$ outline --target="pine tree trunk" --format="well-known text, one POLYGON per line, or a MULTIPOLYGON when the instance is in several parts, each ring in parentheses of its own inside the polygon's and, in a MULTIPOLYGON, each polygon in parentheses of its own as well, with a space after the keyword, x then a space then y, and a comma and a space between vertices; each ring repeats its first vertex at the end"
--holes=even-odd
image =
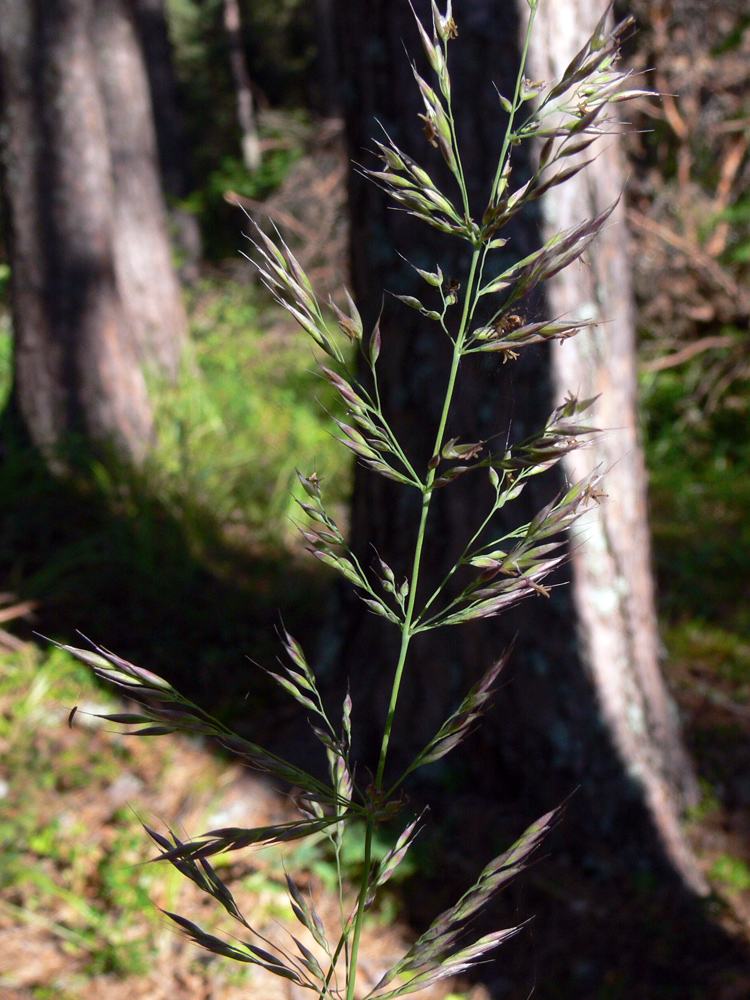
POLYGON ((92 36, 97 58, 99 84, 106 112, 114 191, 115 263, 118 283, 127 319, 137 344, 141 363, 148 374, 174 382, 178 374, 183 348, 187 338, 187 320, 173 264, 160 178, 155 130, 147 74, 129 0, 96 0, 92 36))
POLYGON ((128 325, 116 278, 114 198, 105 109, 97 81, 96 57, 89 32, 94 11, 89 0, 36 0, 8 0, 0 14, 0 42, 5 130, 4 160, 6 193, 9 205, 14 333, 14 397, 32 440, 44 450, 56 444, 66 431, 109 443, 133 460, 141 460, 151 433, 152 417, 135 342, 128 325))
POLYGON ((319 111, 323 116, 330 117, 341 114, 339 87, 338 54, 336 39, 334 8, 334 0, 315 0, 315 19, 317 55, 317 74, 320 88, 319 111))
MULTIPOLYGON (((615 466, 610 499, 586 549, 572 539, 573 587, 554 587, 550 599, 534 598, 511 617, 416 637, 395 729, 402 761, 425 743, 464 690, 514 641, 512 664, 490 723, 476 737, 472 784, 491 795, 516 798, 522 811, 539 812, 581 787, 568 812, 568 827, 584 836, 606 836, 663 860, 692 888, 703 887, 678 825, 678 810, 694 786, 657 663, 642 461, 636 433, 633 339, 624 247, 608 234, 605 254, 611 273, 619 275, 620 293, 601 305, 610 322, 597 332, 608 337, 606 353, 565 343, 559 356, 572 362, 566 369, 544 348, 525 350, 517 361, 500 366, 480 361, 463 365, 461 376, 470 386, 456 402, 448 434, 470 442, 498 435, 521 441, 541 426, 567 388, 584 397, 590 383, 605 396, 597 413, 598 423, 628 429, 605 438, 606 462, 615 466), (599 553, 595 545, 606 531, 618 532, 617 514, 626 526, 608 552, 599 553)), ((383 125, 398 145, 440 176, 441 168, 421 132, 420 108, 402 39, 419 66, 421 49, 408 7, 399 0, 370 0, 340 9, 347 124, 351 153, 360 162, 383 125)), ((454 104, 464 163, 468 166, 472 211, 481 214, 497 161, 503 128, 496 90, 512 94, 518 62, 519 17, 529 8, 506 0, 480 0, 457 9, 460 38, 451 49, 454 104)), ((432 269, 439 262, 446 276, 460 279, 467 266, 467 252, 389 208, 380 192, 354 172, 350 179, 352 282, 366 321, 373 325, 381 305, 381 289, 408 295, 424 293, 394 250, 418 267, 432 269)), ((446 351, 432 325, 386 296, 379 367, 381 391, 391 421, 419 463, 429 459, 446 376, 446 351)), ((376 551, 399 572, 406 572, 419 504, 386 481, 357 471, 352 516, 352 541, 359 556, 368 564, 376 551)), ((331 644, 329 654, 358 679, 351 689, 366 690, 359 712, 382 719, 385 713, 383 674, 395 662, 394 641, 383 640, 380 620, 351 605, 343 648, 331 644)), ((486 484, 466 475, 439 494, 425 543, 426 591, 430 593, 444 576, 486 496, 486 484)), ((514 525, 528 521, 563 485, 559 475, 532 479, 513 510, 514 525)), ((506 232, 508 260, 520 259, 540 244, 543 220, 528 215, 506 232)), ((532 314, 564 311, 555 298, 529 304, 532 314)), ((606 190, 598 191, 599 175, 590 179, 599 205, 619 181, 610 173, 606 190)), ((514 183, 521 185, 528 175, 528 166, 515 159, 514 183)), ((428 3, 415 8, 428 22, 428 3)))
POLYGON ((179 97, 178 85, 164 4, 164 0, 133 0, 135 19, 149 83, 163 187, 168 196, 177 199, 186 198, 193 189, 186 121, 179 97))
MULTIPOLYGON (((547 283, 547 300, 551 314, 592 320, 592 324, 569 342, 553 345, 551 361, 556 395, 560 401, 571 387, 584 398, 598 397, 594 412, 595 423, 606 431, 591 447, 574 452, 563 463, 572 481, 598 467, 607 468, 607 500, 592 518, 580 523, 572 539, 573 591, 578 620, 579 647, 584 666, 593 679, 600 711, 626 770, 641 787, 666 847, 678 864, 690 864, 679 822, 679 810, 698 801, 697 783, 682 743, 676 712, 661 673, 648 526, 646 472, 638 430, 635 332, 624 206, 621 201, 583 265, 566 269, 547 283)), ((585 154, 594 162, 543 202, 543 236, 547 238, 621 199, 624 177, 617 138, 610 136, 585 154)), ((569 0, 564 4, 541 3, 530 53, 534 78, 549 79, 559 76, 593 31, 604 9, 600 0, 569 0)))
POLYGON ((47 452, 71 433, 114 448, 122 457, 139 463, 149 448, 153 418, 143 368, 175 374, 187 325, 171 267, 160 192, 156 181, 153 142, 142 64, 133 48, 132 23, 118 0, 9 0, 0 9, 0 81, 2 88, 4 186, 9 209, 14 337, 14 402, 34 443, 47 452))
POLYGON ((200 264, 203 255, 201 230, 197 216, 180 203, 192 193, 194 185, 186 118, 182 107, 165 9, 164 0, 132 0, 137 31, 146 69, 153 112, 162 187, 167 198, 171 235, 180 258, 179 277, 182 283, 193 284, 200 279, 200 264))

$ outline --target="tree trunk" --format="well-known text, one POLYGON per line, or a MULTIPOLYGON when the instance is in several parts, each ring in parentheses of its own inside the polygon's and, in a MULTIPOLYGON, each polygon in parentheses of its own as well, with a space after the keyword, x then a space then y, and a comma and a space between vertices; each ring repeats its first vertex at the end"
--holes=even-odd
POLYGON ((8 0, 0 11, 0 68, 4 121, 4 182, 9 209, 14 333, 14 400, 33 442, 47 452, 71 433, 112 446, 129 461, 141 461, 152 436, 152 415, 147 393, 144 366, 174 375, 187 326, 169 258, 163 206, 155 174, 153 139, 142 67, 133 45, 132 23, 118 0, 94 4, 89 0, 8 0))
POLYGON ((242 39, 240 11, 238 0, 223 0, 224 21, 229 47, 230 64, 236 92, 238 120, 241 132, 241 148, 245 165, 249 171, 257 170, 261 162, 261 152, 250 80, 247 67, 242 39))
MULTIPOLYGON (((574 452, 563 461, 572 481, 599 467, 607 468, 608 499, 592 518, 578 524, 572 540, 573 592, 578 619, 579 648, 585 668, 592 677, 601 713, 625 769, 641 787, 668 851, 681 867, 691 864, 679 823, 679 808, 698 803, 698 786, 682 742, 676 711, 658 665, 659 650, 648 527, 646 471, 638 432, 635 327, 624 205, 620 202, 583 266, 567 268, 548 282, 546 292, 551 314, 592 320, 592 325, 565 344, 553 344, 552 372, 558 402, 572 386, 583 398, 597 397, 594 422, 607 431, 589 448, 574 452)), ((618 142, 613 137, 600 140, 591 165, 543 202, 543 235, 545 239, 620 199, 625 181, 618 142)), ((569 0, 564 4, 541 3, 531 50, 533 77, 548 80, 560 75, 588 38, 604 11, 600 0, 569 0)))
POLYGON ((193 186, 186 121, 180 101, 167 20, 163 0, 133 0, 135 19, 149 83, 163 188, 169 197, 183 200, 192 192, 193 186))
POLYGON ((315 30, 317 50, 317 72, 320 90, 319 112, 327 118, 341 113, 339 89, 338 55, 336 39, 334 10, 333 9, 334 0, 315 0, 315 30))
MULTIPOLYGON (((605 242, 608 267, 621 278, 620 294, 600 304, 610 323, 597 332, 608 337, 597 354, 566 342, 559 356, 577 364, 563 372, 546 348, 525 349, 518 360, 506 365, 472 359, 461 368, 465 389, 455 405, 447 437, 485 441, 496 435, 522 441, 544 424, 564 385, 583 396, 591 383, 605 396, 597 413, 597 423, 628 429, 605 438, 606 463, 616 465, 603 522, 588 529, 589 545, 572 544, 575 586, 554 588, 550 599, 534 598, 511 617, 416 637, 395 725, 402 759, 424 744, 460 695, 515 638, 512 666, 490 722, 480 731, 472 781, 492 796, 515 796, 522 811, 546 809, 581 786, 568 812, 568 826, 585 836, 606 834, 631 846, 649 829, 652 848, 693 888, 703 887, 678 825, 678 807, 694 786, 656 661, 656 638, 645 517, 643 466, 636 435, 633 340, 624 250, 610 234, 605 242), (627 514, 627 531, 601 554, 598 543, 627 514), (617 654, 617 698, 612 693, 610 657, 617 654)), ((421 107, 402 40, 420 65, 421 49, 408 5, 398 0, 370 0, 340 7, 347 126, 352 156, 359 161, 382 125, 398 145, 438 176, 442 170, 421 132, 421 107)), ((450 50, 459 144, 468 173, 473 214, 482 212, 499 155, 503 124, 494 84, 503 93, 512 93, 518 64, 519 13, 528 7, 505 0, 481 0, 457 8, 460 37, 450 50)), ((469 253, 391 209, 380 192, 354 171, 350 180, 352 279, 366 323, 375 323, 383 289, 400 294, 423 294, 394 250, 418 267, 433 270, 438 261, 447 277, 462 280, 469 253)), ((378 363, 381 392, 391 422, 421 468, 429 458, 447 374, 446 351, 432 324, 388 298, 381 327, 384 346, 378 363)), ((357 471, 352 514, 352 544, 366 564, 375 550, 398 572, 406 572, 420 504, 389 482, 357 471)), ((383 639, 379 620, 352 605, 342 650, 331 642, 328 653, 357 678, 352 690, 365 690, 360 713, 385 717, 383 671, 394 663, 395 637, 383 639)), ((439 492, 425 543, 426 591, 431 593, 454 561, 489 487, 468 475, 439 492)), ((497 525, 506 530, 530 519, 562 486, 559 476, 534 477, 511 512, 515 522, 497 525)), ((540 244, 540 219, 527 216, 505 231, 509 259, 520 259, 540 244)), ((606 191, 596 191, 597 177, 589 179, 599 205, 618 182, 610 173, 606 191)), ((562 312, 556 298, 551 307, 541 300, 530 304, 531 313, 562 312)), ((514 183, 521 185, 528 175, 528 167, 515 158, 514 183)), ((558 2, 561 17, 577 18, 571 5, 558 2)), ((429 4, 419 3, 416 11, 429 23, 429 4)), ((543 39, 538 39, 537 63, 542 61, 543 39)))
POLYGON ((172 260, 165 207, 161 190, 156 139, 147 74, 128 0, 96 0, 92 32, 97 59, 99 83, 106 110, 114 189, 115 253, 116 272, 127 320, 136 339, 141 360, 147 372, 174 382, 178 374, 183 347, 187 337, 187 320, 172 260))
POLYGON ((113 185, 105 110, 98 86, 96 63, 90 35, 93 12, 90 0, 37 0, 8 0, 0 15, 3 99, 5 123, 4 154, 6 192, 9 204, 14 332, 14 395, 31 439, 44 450, 54 446, 65 432, 77 432, 94 439, 110 441, 131 459, 141 459, 151 432, 151 414, 135 341, 128 327, 115 272, 113 185))
POLYGON ((180 204, 193 191, 194 183, 186 121, 181 104, 172 50, 163 0, 132 0, 140 44, 144 59, 154 116, 154 121, 162 186, 169 201, 168 209, 171 234, 180 257, 179 279, 182 283, 193 284, 200 279, 200 264, 203 254, 200 226, 197 216, 180 204))

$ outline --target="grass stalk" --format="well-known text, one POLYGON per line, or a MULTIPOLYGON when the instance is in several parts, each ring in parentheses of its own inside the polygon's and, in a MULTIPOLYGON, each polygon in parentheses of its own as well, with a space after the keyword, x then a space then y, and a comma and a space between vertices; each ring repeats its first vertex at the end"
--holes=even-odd
MULTIPOLYGON (((603 131, 597 116, 617 97, 615 65, 622 25, 607 35, 600 30, 570 64, 565 78, 552 82, 519 131, 514 131, 518 110, 534 97, 524 77, 538 0, 527 0, 530 12, 512 102, 498 95, 507 121, 500 157, 480 226, 470 218, 467 188, 450 98, 447 43, 458 35, 450 0, 443 15, 432 2, 433 37, 419 24, 421 42, 439 84, 436 90, 413 69, 424 106, 425 136, 441 153, 460 189, 461 208, 435 186, 430 174, 391 141, 376 144, 386 168, 363 171, 404 211, 472 248, 465 284, 445 280, 439 264, 433 273, 414 268, 442 303, 442 311, 428 307, 414 296, 395 296, 452 340, 453 350, 431 455, 421 476, 382 410, 377 365, 381 350, 389 349, 378 322, 368 339, 357 306, 346 291, 347 310, 332 304, 333 322, 326 320, 309 279, 284 241, 255 231, 261 277, 277 301, 287 308, 313 341, 322 377, 337 395, 344 413, 337 439, 369 471, 422 494, 409 576, 401 585, 381 554, 371 568, 361 565, 326 507, 318 476, 297 474, 307 496, 301 507, 308 520, 301 530, 311 553, 350 582, 369 609, 401 633, 373 787, 358 788, 352 750, 352 696, 345 697, 340 731, 332 724, 303 649, 286 631, 281 636, 288 664, 270 676, 306 711, 329 762, 329 783, 235 735, 156 676, 102 649, 72 651, 100 677, 121 687, 139 710, 101 716, 145 737, 179 730, 212 738, 256 768, 299 791, 300 819, 259 828, 213 830, 187 842, 148 831, 161 850, 160 857, 197 885, 256 937, 249 941, 220 938, 175 914, 169 914, 187 935, 210 952, 261 967, 331 1000, 354 1000, 367 908, 404 859, 418 831, 419 817, 408 823, 382 858, 375 858, 375 832, 403 810, 402 784, 406 776, 452 752, 475 729, 508 654, 501 655, 385 793, 384 777, 411 640, 418 631, 457 625, 498 615, 530 596, 550 596, 542 582, 560 564, 563 534, 600 495, 598 472, 570 485, 563 497, 505 535, 498 535, 494 514, 517 497, 529 476, 544 472, 584 442, 591 429, 580 417, 593 402, 568 396, 535 437, 517 447, 492 450, 501 432, 482 442, 445 441, 464 356, 485 351, 512 363, 526 347, 573 336, 582 326, 574 322, 525 322, 511 310, 546 278, 579 259, 608 220, 608 210, 553 238, 514 265, 495 255, 498 273, 486 282, 485 264, 509 240, 495 236, 522 207, 584 167, 569 157, 568 141, 588 146, 603 131), (216 854, 324 834, 334 846, 339 893, 340 933, 334 948, 314 907, 287 876, 292 913, 328 958, 326 973, 309 947, 293 936, 297 949, 285 950, 251 927, 207 859, 216 854), (461 556, 434 593, 425 600, 419 590, 426 531, 436 488, 448 488, 459 475, 488 476, 495 496, 461 540, 461 556), (347 827, 365 821, 355 914, 346 917, 342 853, 347 827), (511 148, 538 132, 547 137, 536 174, 515 192, 508 191, 511 148), (333 324, 360 353, 372 376, 372 396, 364 389, 332 332, 333 324), (446 594, 459 565, 474 574, 461 592, 446 594), (477 326, 474 318, 490 293, 492 318, 477 326), (339 989, 336 969, 343 951, 346 987, 339 989), (456 324, 449 309, 462 299, 456 324)), ((463 945, 475 915, 511 876, 522 870, 555 816, 551 812, 532 825, 509 851, 492 860, 458 902, 441 914, 384 976, 364 1000, 390 1000, 471 968, 518 928, 498 931, 463 945)))
MULTIPOLYGON (((426 476, 419 525, 417 529, 408 602, 401 630, 401 643, 391 693, 379 758, 375 786, 378 791, 382 788, 383 775, 408 648, 413 634, 412 624, 419 580, 422 555, 426 526, 433 494, 432 488, 436 472, 435 468, 429 468, 426 476)), ((452 360, 441 415, 436 435, 433 455, 439 454, 443 444, 447 422, 453 399, 465 335, 467 321, 470 314, 474 283, 480 252, 476 249, 472 255, 462 318, 458 334, 453 349, 452 360)))

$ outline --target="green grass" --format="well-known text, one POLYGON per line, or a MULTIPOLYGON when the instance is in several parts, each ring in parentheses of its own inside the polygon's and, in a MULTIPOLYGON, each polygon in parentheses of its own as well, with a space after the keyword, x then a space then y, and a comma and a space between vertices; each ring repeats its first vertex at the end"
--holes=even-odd
POLYGON ((750 699, 750 638, 746 635, 707 622, 699 617, 682 620, 677 624, 665 626, 663 636, 672 653, 690 666, 694 675, 709 675, 736 685, 735 696, 741 700, 750 699))
POLYGON ((702 371, 699 362, 649 376, 643 392, 643 415, 646 431, 646 451, 650 474, 651 519, 659 589, 660 610, 668 647, 678 656, 702 658, 736 683, 750 682, 750 614, 747 603, 746 583, 750 573, 750 409, 727 402, 709 415, 694 409, 687 402, 702 371))
MULTIPOLYGON (((34 629, 69 642, 77 628, 136 662, 147 662, 221 715, 253 712, 267 718, 272 684, 248 664, 248 656, 269 665, 276 656, 274 629, 281 613, 288 626, 304 636, 321 621, 326 573, 315 560, 293 560, 301 544, 293 522, 299 515, 292 495, 301 493, 294 463, 303 461, 306 475, 317 469, 338 514, 348 498, 353 464, 331 438, 324 408, 337 411, 328 386, 313 374, 308 340, 254 286, 208 278, 188 296, 193 339, 180 386, 158 397, 159 444, 142 474, 112 469, 81 454, 79 474, 64 482, 51 476, 6 415, 0 517, 0 575, 3 591, 38 603, 34 629), (216 677, 231 679, 217 692, 216 677)), ((0 398, 7 393, 10 375, 11 335, 0 323, 0 398)), ((18 622, 16 632, 29 638, 30 625, 18 622)))
MULTIPOLYGON (((142 978, 155 971, 163 978, 188 969, 208 990, 230 982, 253 993, 253 971, 232 966, 215 957, 197 956, 156 907, 183 913, 218 934, 226 920, 202 906, 200 893, 171 866, 146 864, 156 851, 138 819, 160 830, 164 823, 192 835, 206 828, 225 803, 222 792, 247 772, 218 758, 212 749, 177 736, 138 739, 116 734, 114 725, 98 722, 91 714, 122 710, 121 704, 95 682, 85 667, 54 646, 42 651, 30 644, 15 653, 0 653, 0 857, 0 928, 23 927, 25 946, 42 954, 55 947, 66 955, 65 964, 48 972, 42 961, 37 979, 22 981, 36 996, 92 998, 114 979, 128 979, 135 997, 143 994, 142 978), (71 729, 68 723, 71 706, 80 706, 71 729), (116 792, 125 777, 126 789, 116 792)), ((335 860, 323 835, 283 847, 215 857, 213 864, 255 926, 271 936, 300 933, 298 924, 291 926, 284 872, 289 872, 301 886, 312 883, 329 896, 331 908, 337 909, 335 860)), ((396 889, 380 901, 373 931, 392 926, 400 908, 396 889)), ((364 835, 358 827, 344 852, 343 865, 347 878, 357 877, 356 841, 364 835)), ((0 971, 0 988, 16 989, 26 969, 9 961, 0 971)), ((381 857, 392 844, 378 840, 374 857, 381 857)))
MULTIPOLYGON (((140 486, 186 518, 209 520, 220 526, 241 526, 254 540, 265 544, 286 543, 295 536, 292 520, 298 513, 292 495, 303 496, 295 474, 295 463, 305 456, 307 474, 315 465, 326 479, 327 495, 334 504, 347 500, 352 466, 330 435, 329 411, 336 413, 339 404, 329 385, 314 373, 308 341, 283 311, 267 305, 256 284, 206 279, 187 294, 192 338, 182 377, 176 390, 161 388, 156 397, 158 443, 140 486)), ((12 338, 6 313, 0 322, 0 404, 6 399, 10 387, 12 338)), ((94 466, 94 477, 101 490, 113 494, 119 507, 123 506, 123 484, 102 466, 94 466)))
POLYGON ((68 656, 55 648, 43 657, 30 645, 20 653, 4 655, 0 661, 0 769, 7 786, 0 823, 0 853, 4 858, 0 876, 0 904, 3 914, 50 933, 63 942, 68 953, 90 971, 115 972, 145 968, 151 954, 158 915, 145 903, 158 876, 154 869, 144 867, 134 877, 133 866, 147 859, 135 816, 116 811, 109 818, 101 841, 73 806, 75 794, 85 788, 92 796, 101 795, 132 762, 131 753, 119 743, 66 732, 68 707, 82 700, 91 706, 112 704, 111 696, 95 687, 86 672, 68 656))
POLYGON ((258 287, 206 279, 189 296, 193 358, 177 391, 161 397, 159 408, 159 446, 152 471, 158 488, 176 497, 184 497, 206 509, 222 524, 244 524, 260 541, 289 540, 294 534, 292 520, 298 515, 293 495, 303 496, 294 469, 302 456, 326 477, 329 497, 342 503, 349 493, 350 463, 330 435, 328 412, 338 410, 331 388, 315 374, 306 340, 279 310, 258 307, 258 287))
POLYGON ((742 892, 750 890, 750 869, 745 862, 728 854, 723 854, 717 859, 712 868, 710 874, 712 878, 720 882, 731 892, 742 892))
MULTIPOLYGON (((85 612, 76 615, 75 592, 93 595, 93 613, 109 644, 127 653, 107 622, 108 604, 138 641, 149 647, 149 661, 178 660, 192 650, 190 668, 212 675, 217 656, 264 656, 232 625, 257 583, 229 579, 246 564, 229 556, 238 549, 257 565, 258 587, 296 589, 288 569, 276 586, 267 557, 259 558, 258 550, 283 550, 294 536, 296 475, 291 455, 308 455, 327 480, 329 495, 343 504, 349 488, 350 466, 331 440, 323 407, 336 407, 325 384, 312 374, 308 344, 272 309, 257 305, 258 287, 208 279, 190 293, 191 354, 179 387, 157 399, 159 445, 143 477, 127 480, 95 464, 84 481, 65 485, 51 480, 22 449, 8 457, 3 561, 5 585, 19 597, 36 596, 44 616, 61 609, 69 638, 76 626, 89 627, 85 612), (209 623, 214 635, 210 643, 190 634, 195 622, 209 623), (189 606, 200 607, 200 615, 184 616, 189 606)), ((104 711, 113 701, 78 663, 57 649, 40 653, 30 644, 22 652, 0 656, 0 777, 5 794, 0 802, 0 918, 59 941, 80 975, 143 973, 159 961, 165 924, 153 901, 172 908, 184 905, 183 880, 169 867, 143 865, 154 854, 135 814, 123 804, 107 809, 107 796, 123 774, 134 776, 136 789, 130 796, 148 820, 153 798, 139 807, 138 783, 158 796, 165 783, 179 781, 173 767, 176 750, 160 742, 159 751, 94 728, 69 730, 66 717, 73 704, 104 711)), ((241 891, 259 899, 259 918, 278 919, 286 898, 279 863, 233 872, 241 891)), ((0 401, 5 402, 10 385, 12 341, 6 312, 0 322, 0 401)), ((215 786, 223 767, 206 756, 204 786, 215 786)), ((321 847, 312 847, 308 862, 325 876, 327 863, 321 847)), ((66 984, 37 984, 62 997, 66 984)), ((256 684, 244 710, 262 695, 256 684)))
MULTIPOLYGON (((142 975, 170 958, 176 933, 164 934, 164 919, 155 904, 170 909, 193 904, 190 885, 170 866, 145 864, 155 854, 136 813, 153 826, 175 818, 163 815, 165 796, 177 786, 182 807, 192 799, 213 809, 224 766, 207 751, 191 750, 200 757, 188 773, 181 769, 186 751, 185 740, 127 740, 85 713, 112 711, 117 704, 78 662, 54 647, 43 654, 30 644, 18 653, 0 655, 0 777, 4 793, 0 805, 0 922, 25 926, 30 941, 55 939, 71 961, 61 981, 35 983, 39 988, 55 988, 60 996, 78 977, 142 975), (73 730, 68 727, 69 709, 80 705, 73 730), (125 774, 130 784, 123 793, 114 793, 125 774)), ((222 877, 231 881, 235 897, 251 901, 254 924, 278 922, 289 917, 283 870, 324 869, 327 863, 321 845, 309 845, 298 855, 296 851, 255 853, 249 862, 217 858, 217 865, 233 869, 222 877)), ((0 986, 14 987, 13 973, 3 969, 0 986)))
POLYGON ((10 310, 7 308, 10 272, 9 265, 0 263, 0 413, 6 405, 11 385, 11 360, 12 344, 10 310))
MULTIPOLYGON (((742 780, 747 748, 746 706, 750 703, 750 616, 747 587, 750 569, 750 410, 725 399, 712 414, 692 408, 688 401, 702 374, 701 362, 649 376, 644 411, 650 480, 651 517, 657 577, 661 631, 666 650, 665 668, 678 696, 687 700, 686 735, 701 779, 702 801, 689 818, 692 823, 714 825, 726 822, 723 799, 732 801, 737 780, 742 780)), ((720 894, 731 898, 750 889, 750 870, 746 859, 724 852, 713 862, 707 874, 720 894)))

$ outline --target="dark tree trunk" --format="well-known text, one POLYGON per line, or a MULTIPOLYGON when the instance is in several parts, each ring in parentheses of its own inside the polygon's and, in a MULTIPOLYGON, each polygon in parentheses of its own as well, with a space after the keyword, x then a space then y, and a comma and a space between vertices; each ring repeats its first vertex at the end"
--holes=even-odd
POLYGON ((338 55, 336 40, 334 8, 334 0, 315 0, 315 27, 317 50, 317 70, 320 89, 319 112, 329 117, 341 114, 339 86, 338 55))
POLYGON ((117 0, 94 4, 89 0, 8 0, 0 11, 0 70, 4 123, 4 183, 9 212, 14 334, 14 402, 34 443, 46 451, 70 433, 113 446, 125 457, 136 462, 144 457, 152 432, 152 418, 143 366, 174 374, 185 334, 185 318, 171 270, 161 196, 154 177, 153 140, 141 64, 132 48, 132 24, 117 0), (134 222, 144 219, 144 231, 134 222))
MULTIPOLYGON (((516 796, 524 811, 547 809, 580 786, 570 811, 569 827, 626 840, 650 828, 655 849, 694 888, 701 883, 679 828, 678 811, 693 783, 658 668, 645 513, 643 468, 635 428, 632 329, 626 280, 617 294, 602 292, 601 314, 615 321, 600 329, 608 337, 599 353, 565 344, 559 354, 576 362, 564 371, 546 349, 525 349, 518 360, 501 366, 478 361, 461 368, 465 387, 454 408, 448 434, 471 442, 501 434, 520 441, 539 428, 568 387, 584 396, 589 383, 605 396, 596 421, 628 429, 606 439, 606 462, 621 462, 609 486, 612 495, 603 520, 590 530, 592 544, 572 546, 574 586, 554 588, 550 599, 536 598, 509 618, 422 635, 414 645, 396 723, 398 746, 404 757, 425 743, 460 695, 517 636, 510 670, 494 713, 475 743, 474 782, 491 795, 516 796), (597 551, 596 540, 619 532, 623 532, 604 556, 597 551), (614 697, 609 657, 618 655, 614 697)), ((380 122, 398 145, 424 163, 431 153, 416 116, 421 109, 403 42, 420 63, 421 49, 408 5, 400 0, 370 0, 357 6, 339 5, 348 138, 354 160, 362 161, 380 122)), ((503 130, 496 90, 512 94, 518 63, 519 19, 529 8, 507 0, 475 0, 457 8, 460 37, 451 48, 453 91, 462 157, 469 170, 472 212, 482 212, 497 162, 503 130)), ((372 324, 381 306, 381 290, 411 294, 424 293, 394 250, 430 271, 438 261, 446 275, 460 280, 469 260, 463 244, 442 239, 388 206, 380 192, 355 172, 351 175, 352 279, 365 318, 372 324)), ((387 297, 382 324, 383 348, 379 364, 381 391, 391 422, 423 468, 430 456, 447 374, 447 353, 432 324, 387 297)), ((358 555, 368 563, 376 550, 395 568, 406 573, 419 503, 383 479, 357 472, 352 519, 352 540, 358 555)), ((425 543, 425 590, 430 594, 446 573, 485 499, 486 483, 467 475, 439 493, 425 543)), ((381 723, 385 713, 383 672, 395 662, 394 643, 382 639, 381 621, 354 605, 340 656, 347 670, 367 692, 360 711, 381 723)), ((559 475, 532 479, 512 513, 516 524, 529 520, 562 486, 559 475)), ((518 260, 539 244, 544 220, 527 215, 509 233, 508 254, 518 260)), ((624 250, 610 236, 605 243, 609 274, 623 281, 624 250)), ((616 166, 610 162, 607 189, 598 192, 599 175, 588 180, 597 196, 575 206, 584 213, 610 196, 616 166)), ((595 25, 571 4, 558 4, 584 33, 595 25)), ((531 312, 562 311, 555 300, 530 304, 531 312)), ((515 161, 514 182, 521 185, 527 168, 515 161)), ((543 28, 535 61, 543 64, 545 44, 543 28)), ((566 308, 572 312, 582 289, 576 287, 566 308)), ((429 6, 420 2, 416 9, 429 23, 429 6)), ((428 169, 441 174, 435 157, 428 169)))
POLYGON ((190 154, 186 124, 180 102, 167 21, 164 8, 164 0, 133 0, 137 28, 146 68, 151 96, 162 180, 165 192, 176 200, 185 198, 192 192, 193 184, 190 167, 190 154))
POLYGON ((200 263, 203 256, 203 242, 197 216, 183 207, 180 202, 192 193, 194 183, 186 121, 181 103, 166 15, 164 11, 164 0, 132 0, 136 26, 145 63, 153 111, 162 187, 169 200, 169 219, 174 241, 180 252, 180 280, 186 284, 194 284, 200 277, 200 263))
POLYGON ((199 264, 202 258, 202 237, 197 216, 178 204, 192 193, 194 184, 186 120, 183 113, 163 0, 133 0, 136 25, 146 68, 153 112, 162 185, 170 203, 168 207, 173 238, 180 252, 180 280, 188 284, 196 282, 200 276, 199 264))

